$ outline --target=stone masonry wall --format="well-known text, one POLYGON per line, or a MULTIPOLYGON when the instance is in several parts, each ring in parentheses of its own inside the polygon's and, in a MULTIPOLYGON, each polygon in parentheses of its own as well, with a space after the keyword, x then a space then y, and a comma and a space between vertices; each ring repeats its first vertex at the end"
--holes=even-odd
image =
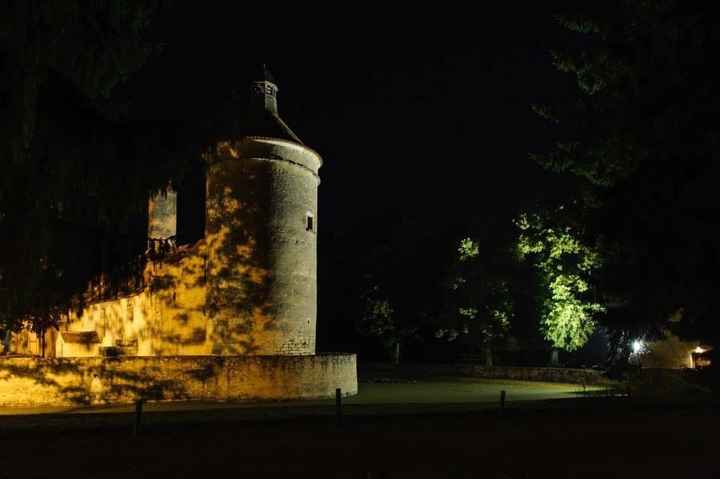
POLYGON ((133 402, 139 398, 151 400, 268 400, 329 398, 334 397, 336 388, 341 388, 346 396, 357 394, 356 356, 338 353, 313 356, 192 356, 46 359, 34 358, 0 358, 0 407, 55 407, 133 402))
POLYGON ((437 363, 433 364, 421 363, 407 363, 397 366, 386 363, 369 363, 363 365, 359 371, 360 382, 369 382, 386 378, 419 378, 453 376, 461 376, 494 379, 503 379, 565 383, 584 384, 603 384, 609 382, 600 370, 540 367, 521 367, 495 366, 489 367, 477 364, 463 363, 437 363))
POLYGON ((262 138, 247 138, 234 142, 220 142, 207 159, 206 227, 205 236, 208 247, 208 301, 213 319, 228 339, 227 344, 218 343, 217 354, 233 354, 240 344, 244 354, 313 354, 315 350, 315 336, 317 289, 317 202, 319 158, 312 150, 291 142, 262 138))

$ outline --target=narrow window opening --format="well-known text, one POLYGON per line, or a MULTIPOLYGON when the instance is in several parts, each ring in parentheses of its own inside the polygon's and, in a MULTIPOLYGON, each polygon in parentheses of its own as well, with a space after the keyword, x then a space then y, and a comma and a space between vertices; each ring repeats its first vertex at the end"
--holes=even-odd
POLYGON ((306 216, 306 231, 314 232, 314 218, 312 214, 308 212, 306 216))

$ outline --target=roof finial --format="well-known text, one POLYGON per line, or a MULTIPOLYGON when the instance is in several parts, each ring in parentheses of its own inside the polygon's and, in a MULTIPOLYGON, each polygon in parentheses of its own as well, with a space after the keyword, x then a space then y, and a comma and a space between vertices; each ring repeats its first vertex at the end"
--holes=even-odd
POLYGON ((267 82, 271 83, 276 84, 276 81, 269 68, 266 63, 256 63, 253 68, 251 80, 253 83, 262 82, 267 82))
POLYGON ((290 140, 302 144, 300 140, 284 122, 279 116, 277 102, 277 95, 278 87, 272 74, 265 63, 254 63, 250 88, 250 102, 244 135, 249 136, 260 136, 290 140))
POLYGON ((260 71, 255 74, 255 78, 252 83, 251 90, 252 103, 259 106, 264 110, 272 114, 277 115, 277 94, 278 88, 273 77, 265 63, 256 65, 260 67, 260 71))
POLYGON ((262 70, 263 80, 266 81, 277 84, 273 76, 266 63, 262 63, 262 70))

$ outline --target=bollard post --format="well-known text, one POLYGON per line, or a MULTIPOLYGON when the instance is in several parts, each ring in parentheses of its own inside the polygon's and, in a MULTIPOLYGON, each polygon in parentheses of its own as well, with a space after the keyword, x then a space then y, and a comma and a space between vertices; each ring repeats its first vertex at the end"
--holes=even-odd
POLYGON ((143 399, 138 399, 135 404, 135 415, 134 428, 133 433, 134 431, 134 436, 138 436, 140 432, 141 424, 141 420, 143 405, 143 399))
POLYGON ((505 408, 506 395, 506 391, 505 390, 501 390, 500 397, 500 406, 501 412, 503 412, 505 408))
POLYGON ((336 423, 338 427, 340 427, 342 423, 342 393, 341 388, 336 388, 336 395, 335 393, 336 399, 336 423))

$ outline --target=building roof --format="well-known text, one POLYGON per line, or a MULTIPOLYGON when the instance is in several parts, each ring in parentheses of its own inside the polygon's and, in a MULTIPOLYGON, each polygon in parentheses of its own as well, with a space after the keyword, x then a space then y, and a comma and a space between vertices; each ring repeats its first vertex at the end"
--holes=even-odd
POLYGON ((85 344, 100 343, 99 337, 96 331, 65 331, 61 333, 62 341, 69 343, 76 343, 85 344))
POLYGON ((249 105, 246 113, 241 119, 235 134, 240 137, 259 137, 283 139, 304 145, 299 138, 280 117, 277 106, 277 98, 278 86, 272 74, 265 64, 261 64, 254 73, 254 79, 251 83, 249 91, 249 105))
POLYGON ((253 66, 255 69, 252 73, 252 81, 267 81, 278 85, 274 77, 265 63, 254 63, 253 66))
POLYGON ((236 135, 242 137, 253 137, 276 138, 291 141, 303 145, 303 143, 299 138, 277 114, 266 113, 262 115, 248 115, 247 119, 241 121, 236 135))

